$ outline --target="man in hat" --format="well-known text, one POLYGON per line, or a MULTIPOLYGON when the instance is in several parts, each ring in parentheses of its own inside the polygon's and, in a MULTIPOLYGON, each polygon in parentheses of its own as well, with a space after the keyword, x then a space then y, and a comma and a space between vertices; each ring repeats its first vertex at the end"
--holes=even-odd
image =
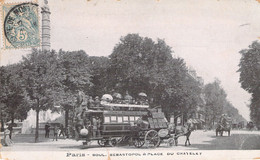
POLYGON ((95 107, 96 109, 100 108, 100 101, 98 96, 95 97, 94 105, 95 103, 95 107))
POLYGON ((13 123, 10 123, 8 126, 8 130, 10 131, 9 138, 12 139, 13 125, 12 127, 13 123))
POLYGON ((61 137, 61 134, 65 140, 65 129, 62 123, 59 128, 60 130, 59 137, 61 137))
POLYGON ((58 131, 59 127, 58 129, 57 124, 55 124, 54 127, 53 131, 54 135, 53 140, 53 142, 55 138, 57 142, 58 136, 58 131))
POLYGON ((45 138, 49 138, 50 126, 48 122, 47 123, 45 126, 45 138))
POLYGON ((88 105, 89 109, 93 109, 95 105, 94 106, 94 101, 91 95, 88 100, 88 105))
POLYGON ((86 138, 88 142, 89 140, 92 135, 91 136, 92 130, 91 121, 89 120, 87 120, 85 126, 85 127, 88 131, 88 134, 86 138))

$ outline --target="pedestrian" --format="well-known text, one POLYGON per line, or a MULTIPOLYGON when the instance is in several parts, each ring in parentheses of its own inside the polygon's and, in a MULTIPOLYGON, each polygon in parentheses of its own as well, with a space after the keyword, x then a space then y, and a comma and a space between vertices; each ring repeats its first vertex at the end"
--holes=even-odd
POLYGON ((57 142, 58 136, 58 128, 56 124, 54 126, 53 132, 54 130, 54 135, 53 140, 53 142, 55 138, 57 142))
POLYGON ((84 128, 85 128, 89 131, 88 132, 86 139, 88 141, 90 141, 90 139, 92 135, 91 136, 92 130, 92 128, 91 121, 87 120, 89 121, 86 121, 86 124, 84 128))
POLYGON ((67 128, 65 128, 66 132, 64 133, 66 133, 66 137, 69 138, 75 138, 75 133, 74 135, 73 127, 70 125, 69 124, 67 128))
POLYGON ((62 123, 59 128, 60 129, 59 138, 62 134, 63 138, 65 138, 65 129, 62 123))
POLYGON ((47 123, 45 126, 45 138, 49 138, 50 126, 48 122, 47 123))
POLYGON ((80 131, 83 127, 83 123, 84 125, 83 120, 81 117, 81 114, 78 114, 76 119, 75 122, 76 122, 74 130, 75 130, 75 137, 77 141, 79 140, 80 136, 80 131))
POLYGON ((10 138, 11 131, 9 129, 11 128, 8 126, 9 127, 4 130, 4 134, 3 145, 6 146, 11 146, 13 143, 11 139, 10 138))
POLYGON ((9 124, 8 127, 9 132, 10 130, 9 137, 11 140, 12 138, 12 133, 13 129, 12 124, 9 124))

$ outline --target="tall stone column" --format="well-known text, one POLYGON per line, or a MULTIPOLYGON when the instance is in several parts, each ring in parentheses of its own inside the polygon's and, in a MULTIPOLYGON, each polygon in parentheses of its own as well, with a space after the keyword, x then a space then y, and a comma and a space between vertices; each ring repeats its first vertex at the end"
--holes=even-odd
POLYGON ((41 9, 43 10, 41 11, 42 17, 42 48, 43 52, 45 50, 50 51, 51 44, 50 43, 50 15, 51 13, 48 5, 48 1, 46 0, 44 0, 44 5, 41 9))

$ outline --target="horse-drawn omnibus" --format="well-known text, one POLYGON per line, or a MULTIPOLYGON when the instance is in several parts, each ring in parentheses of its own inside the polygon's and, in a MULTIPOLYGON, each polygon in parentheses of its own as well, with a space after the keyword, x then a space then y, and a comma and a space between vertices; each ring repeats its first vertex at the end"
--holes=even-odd
POLYGON ((138 148, 142 147, 144 145, 147 147, 155 147, 159 146, 161 142, 166 142, 170 145, 176 144, 178 138, 181 134, 174 134, 175 132, 174 128, 170 128, 166 119, 164 113, 159 110, 155 109, 150 109, 148 105, 125 104, 105 103, 101 103, 102 108, 95 110, 87 110, 83 111, 81 115, 83 121, 83 125, 77 125, 76 128, 80 139, 84 140, 83 144, 87 144, 92 141, 97 141, 98 144, 103 147, 106 146, 113 146, 127 139, 128 143, 133 145, 138 148))

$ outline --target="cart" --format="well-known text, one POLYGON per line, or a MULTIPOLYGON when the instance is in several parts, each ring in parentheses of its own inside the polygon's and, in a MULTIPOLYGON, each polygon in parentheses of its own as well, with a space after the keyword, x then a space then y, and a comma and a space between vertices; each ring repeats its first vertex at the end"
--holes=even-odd
POLYGON ((231 117, 225 116, 227 115, 222 115, 222 117, 220 119, 219 123, 217 125, 216 131, 216 135, 217 137, 219 133, 221 137, 222 135, 223 137, 223 132, 228 132, 228 136, 230 136, 231 127, 232 125, 232 121, 231 117))

